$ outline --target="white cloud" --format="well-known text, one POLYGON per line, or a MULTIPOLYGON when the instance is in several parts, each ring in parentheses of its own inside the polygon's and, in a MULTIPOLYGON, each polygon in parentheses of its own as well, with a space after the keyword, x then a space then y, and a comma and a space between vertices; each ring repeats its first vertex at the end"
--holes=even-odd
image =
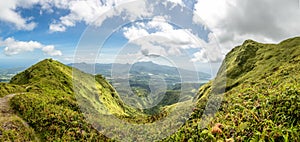
POLYGON ((142 22, 136 23, 132 26, 123 28, 124 32, 124 36, 129 40, 129 43, 133 44, 138 45, 141 49, 142 54, 147 55, 151 55, 156 54, 154 55, 171 56, 179 56, 183 55, 190 49, 195 49, 199 51, 194 53, 194 57, 192 57, 191 61, 196 62, 217 62, 222 60, 223 56, 219 50, 218 44, 212 34, 210 34, 208 42, 201 39, 197 36, 192 33, 189 29, 176 29, 170 24, 162 17, 155 17, 154 19, 148 22, 142 22))
POLYGON ((91 1, 70 1, 68 5, 68 9, 70 10, 70 14, 60 18, 62 24, 66 25, 67 26, 73 26, 79 21, 83 21, 87 24, 92 24, 90 23, 94 22, 97 17, 95 16, 100 16, 100 14, 108 10, 109 7, 101 7, 98 2, 94 0, 89 0, 91 1))
POLYGON ((111 17, 115 15, 120 15, 124 10, 126 14, 127 15, 123 18, 134 19, 143 15, 147 15, 149 14, 147 9, 150 7, 147 7, 145 1, 136 1, 133 3, 127 4, 126 6, 120 6, 124 3, 128 3, 133 1, 135 0, 108 0, 104 1, 94 0, 73 0, 69 1, 66 3, 53 3, 55 0, 51 2, 53 6, 70 11, 70 13, 66 15, 60 17, 58 22, 56 22, 56 21, 49 26, 49 30, 53 32, 64 32, 67 27, 71 27, 75 26, 77 22, 83 22, 87 24, 88 25, 94 25, 98 26, 102 24, 102 23, 106 18, 111 17), (116 9, 114 9, 114 7, 118 6, 121 5, 116 9), (109 11, 111 13, 105 13, 109 11), (113 9, 113 13, 111 10, 113 9))
POLYGON ((0 47, 4 47, 4 53, 8 56, 16 55, 25 52, 31 52, 35 50, 36 49, 42 49, 43 52, 48 55, 53 56, 60 56, 62 55, 61 51, 57 50, 54 49, 56 48, 52 45, 44 45, 36 41, 27 41, 29 42, 22 41, 18 41, 13 38, 10 37, 2 41, 1 39, 0 42, 0 47))
POLYGON ((34 51, 34 50, 42 47, 43 45, 38 42, 34 41, 25 42, 21 41, 16 41, 15 39, 11 38, 7 38, 6 40, 2 41, 0 45, 3 46, 5 46, 4 51, 6 55, 14 55, 18 54, 22 52, 34 51))
POLYGON ((19 0, 21 1, 16 0, 12 0, 6 1, 2 0, 1 2, 0 0, 0 20, 6 22, 14 24, 15 27, 19 30, 32 30, 36 27, 36 23, 34 22, 32 22, 32 18, 26 18, 22 17, 18 11, 16 11, 17 7, 21 6, 25 8, 28 8, 36 2, 34 1, 30 1, 26 2, 19 0))
POLYGON ((103 16, 103 14, 117 6, 126 3, 134 1, 135 0, 107 0, 103 1, 97 0, 25 0, 10 0, 8 1, 0 1, 0 20, 3 21, 14 24, 18 30, 32 30, 38 25, 30 18, 21 16, 20 11, 17 11, 18 8, 23 8, 27 9, 31 8, 35 5, 40 5, 41 9, 40 14, 43 14, 43 11, 50 13, 54 12, 53 8, 56 7, 56 8, 70 11, 67 15, 63 15, 58 19, 57 19, 49 25, 50 32, 63 32, 69 27, 75 26, 77 22, 83 22, 89 25, 95 24, 100 25, 107 17, 121 14, 122 12, 126 11, 127 17, 125 18, 133 19, 142 15, 149 14, 147 8, 145 1, 137 1, 128 5, 115 9, 114 13, 110 15, 103 16), (101 15, 103 19, 98 19, 101 15))
MULTIPOLYGON (((48 3, 48 5, 52 5, 50 7, 56 7, 61 9, 70 10, 69 14, 62 16, 57 20, 53 21, 49 26, 49 31, 52 32, 62 32, 66 31, 67 27, 73 27, 75 26, 77 22, 84 22, 88 25, 94 22, 98 16, 111 8, 112 7, 103 7, 100 5, 98 0, 82 0, 78 1, 72 0, 71 1, 59 2, 57 0, 53 0, 49 2, 48 3)), ((47 2, 40 2, 43 3, 47 3, 47 2)), ((49 10, 49 6, 47 7, 49 10)))
POLYGON ((133 41, 139 38, 146 36, 150 35, 149 34, 147 30, 138 28, 137 27, 133 27, 127 28, 128 27, 124 28, 124 35, 129 41, 133 41))
POLYGON ((172 2, 173 2, 173 3, 182 5, 185 4, 181 1, 183 0, 166 0, 172 2))
MULTIPOLYGON (((260 42, 278 42, 287 38, 295 36, 299 36, 300 30, 298 23, 300 23, 300 9, 298 6, 298 1, 266 0, 230 0, 232 1, 224 0, 199 0, 195 7, 195 14, 199 15, 201 19, 203 19, 209 28, 215 34, 219 41, 221 46, 228 51, 232 48, 240 44, 245 40, 249 39, 253 39, 260 42)), ((198 18, 194 17, 194 22, 204 23, 198 18)))
POLYGON ((199 51, 193 54, 193 58, 191 60, 192 62, 196 62, 209 63, 207 62, 213 63, 217 63, 223 60, 224 58, 224 54, 221 50, 220 52, 221 48, 220 49, 219 44, 212 33, 211 32, 208 36, 208 42, 205 42, 203 48, 199 51))
POLYGON ((58 50, 57 51, 53 45, 47 45, 49 46, 44 46, 42 49, 43 52, 51 56, 62 56, 62 52, 58 50))
POLYGON ((50 32, 62 32, 66 31, 66 27, 64 25, 60 24, 53 23, 51 24, 50 24, 49 28, 50 32))
POLYGON ((176 29, 171 25, 162 17, 155 17, 154 19, 148 22, 143 23, 141 22, 134 25, 130 27, 124 27, 124 35, 130 42, 140 46, 142 51, 146 50, 148 54, 152 54, 173 55, 177 55, 181 54, 182 50, 186 49, 195 48, 200 48, 201 44, 203 45, 204 41, 203 41, 194 35, 187 29, 176 29))
MULTIPOLYGON (((194 17, 194 21, 203 24, 204 22, 212 32, 210 36, 215 35, 224 54, 232 48, 240 44, 245 40, 250 38, 262 42, 278 42, 289 37, 299 36, 300 30, 299 26, 300 20, 300 13, 299 2, 296 0, 292 1, 272 0, 198 0, 196 4, 194 13, 198 15, 194 17)), ((93 24, 100 25, 106 19, 115 15, 121 15, 124 19, 135 20, 143 17, 155 13, 153 6, 158 6, 157 2, 163 2, 158 1, 142 0, 73 0, 10 0, 8 1, 0 1, 0 20, 13 24, 18 30, 31 30, 35 28, 37 24, 33 21, 34 19, 30 17, 22 17, 18 8, 30 8, 37 3, 42 6, 42 14, 44 11, 52 13, 54 8, 63 9, 69 11, 69 13, 53 20, 49 27, 49 31, 54 32, 62 32, 66 31, 68 27, 74 27, 79 22, 83 22, 89 25, 93 24), (102 14, 102 18, 98 19, 102 14), (124 4, 131 2, 130 4, 124 4), (110 13, 105 12, 110 11, 110 13)), ((169 24, 165 22, 163 17, 155 17, 155 19, 145 25, 136 25, 124 29, 124 34, 131 42, 135 42, 148 50, 151 46, 151 50, 165 54, 178 54, 182 50, 192 48, 199 48, 199 45, 205 49, 195 54, 193 61, 204 60, 204 58, 195 56, 213 55, 215 48, 208 48, 217 45, 216 41, 212 39, 207 42, 203 41, 189 31, 189 29, 175 29, 169 24), (149 28, 156 29, 156 32, 149 32, 149 28), (142 37, 146 38, 142 40, 137 40, 142 37)), ((165 4, 172 8, 172 4, 167 2, 174 2, 174 7, 177 5, 187 5, 194 1, 178 0, 166 0, 165 4)), ((212 60, 219 59, 219 55, 208 57, 212 60)), ((10 53, 18 52, 18 50, 14 50, 10 53)), ((167 16, 177 17, 171 14, 167 16)), ((189 8, 194 8, 191 4, 189 8)))
POLYGON ((168 31, 173 30, 173 26, 168 23, 167 22, 166 18, 161 16, 157 16, 153 18, 152 21, 147 24, 148 27, 151 28, 155 28, 159 30, 160 31, 168 31))

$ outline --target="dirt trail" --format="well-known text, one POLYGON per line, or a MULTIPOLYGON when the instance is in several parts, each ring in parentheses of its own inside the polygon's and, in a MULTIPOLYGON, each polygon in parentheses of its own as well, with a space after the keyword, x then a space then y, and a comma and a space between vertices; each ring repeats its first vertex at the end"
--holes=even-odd
POLYGON ((18 94, 11 94, 9 95, 8 95, 2 98, 0 98, 0 117, 9 117, 13 115, 15 115, 13 110, 12 109, 9 104, 9 100, 16 95, 18 94))
MULTIPOLYGON (((1 98, 0 99, 0 121, 2 124, 0 123, 0 127, 3 127, 5 129, 10 129, 10 122, 11 118, 18 119, 22 121, 23 125, 23 126, 27 127, 31 127, 26 123, 28 122, 25 121, 17 115, 15 113, 13 109, 11 108, 9 103, 10 99, 17 95, 21 95, 24 93, 17 93, 13 94, 10 94, 5 96, 1 98)), ((36 137, 34 141, 38 141, 40 140, 36 137)), ((1 142, 1 138, 0 140, 1 142)))

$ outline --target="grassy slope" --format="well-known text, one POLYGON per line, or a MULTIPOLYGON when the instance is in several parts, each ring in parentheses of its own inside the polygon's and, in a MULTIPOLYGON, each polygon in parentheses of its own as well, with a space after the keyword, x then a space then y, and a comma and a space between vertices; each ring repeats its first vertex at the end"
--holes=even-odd
POLYGON ((88 140, 107 139, 102 135, 89 124, 85 122, 84 117, 80 112, 72 87, 72 78, 69 77, 72 73, 72 69, 52 60, 44 60, 12 78, 10 84, 19 85, 25 87, 25 94, 15 96, 11 101, 11 105, 21 116, 35 131, 39 136, 41 140, 51 140, 49 141, 58 140, 88 140))
POLYGON ((203 129, 198 126, 211 88, 211 83, 207 84, 200 88, 198 102, 198 107, 194 112, 191 119, 175 134, 165 139, 165 141, 223 141, 228 140, 243 141, 247 141, 251 140, 256 141, 262 140, 271 141, 300 141, 300 123, 298 120, 300 116, 300 38, 292 38, 277 44, 263 44, 248 40, 242 45, 235 48, 227 55, 225 60, 219 71, 215 84, 221 84, 221 81, 226 81, 226 92, 224 96, 223 102, 218 112, 209 125, 208 129, 203 129), (211 134, 212 126, 216 123, 223 123, 222 134, 211 134))
MULTIPOLYGON (((59 141, 80 140, 109 140, 87 123, 85 118, 97 121, 97 118, 102 117, 96 114, 117 116, 125 121, 129 121, 133 123, 148 123, 164 117, 167 115, 165 109, 162 109, 161 113, 153 115, 148 115, 141 112, 124 104, 115 90, 101 75, 93 76, 72 68, 50 59, 42 61, 26 70, 13 77, 10 83, 5 85, 14 86, 21 86, 22 89, 18 92, 26 92, 21 95, 14 96, 11 101, 11 105, 20 115, 35 131, 39 136, 41 140, 59 141), (78 102, 82 103, 84 107, 79 107, 78 102), (84 112, 89 115, 84 115, 80 112, 84 112), (76 72, 74 79, 72 73, 76 72), (73 79, 78 83, 73 84, 73 79), (73 86, 78 89, 73 90, 73 86)), ((117 132, 114 127, 105 131, 117 132)), ((130 131, 131 127, 124 127, 124 131, 130 131)), ((116 123, 112 121, 106 121, 107 125, 112 125, 109 123, 116 123)), ((143 130, 135 130, 139 132, 143 130)), ((157 130, 153 130, 154 134, 157 130)))
POLYGON ((79 83, 73 84, 72 76, 72 68, 66 66, 56 61, 49 59, 47 59, 33 66, 12 78, 10 84, 21 85, 25 87, 28 93, 16 96, 12 99, 11 103, 14 109, 19 112, 22 117, 29 123, 40 136, 42 140, 108 140, 84 120, 84 115, 80 112, 84 109, 91 109, 83 111, 106 114, 113 114, 121 117, 125 116, 129 116, 134 114, 138 115, 139 113, 124 104, 119 98, 118 94, 116 94, 111 86, 102 78, 98 76, 96 78, 97 81, 93 82, 92 80, 96 80, 94 76, 86 74, 75 69, 74 70, 80 78, 74 78, 79 83), (76 99, 79 101, 84 102, 86 107, 82 109, 80 108, 76 99), (73 85, 81 89, 79 92, 75 94, 73 89, 73 85), (96 95, 92 97, 86 95, 92 95, 90 94, 96 95), (102 104, 96 100, 101 100, 102 104))

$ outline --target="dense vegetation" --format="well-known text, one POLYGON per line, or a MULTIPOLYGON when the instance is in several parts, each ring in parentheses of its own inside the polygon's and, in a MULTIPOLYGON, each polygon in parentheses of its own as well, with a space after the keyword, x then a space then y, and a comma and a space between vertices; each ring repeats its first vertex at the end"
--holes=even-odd
MULTIPOLYGON (((162 141, 300 141, 300 101, 300 38, 292 38, 277 44, 264 44, 249 40, 245 41, 242 45, 235 48, 227 55, 215 79, 202 86, 194 99, 197 103, 188 121, 183 124, 181 128, 171 136, 167 137, 162 141), (221 106, 215 116, 210 119, 206 128, 202 127, 202 116, 209 98, 213 96, 211 90, 220 91, 224 96, 221 106), (226 93, 222 93, 223 88, 226 93)), ((10 100, 11 106, 22 119, 13 117, 8 120, 0 119, 0 140, 31 141, 39 140, 44 141, 112 141, 102 134, 116 133, 120 131, 115 129, 122 129, 127 131, 123 137, 125 141, 131 141, 128 137, 132 137, 138 132, 143 134, 146 130, 129 126, 125 124, 117 128, 113 128, 97 131, 91 124, 86 122, 85 118, 94 119, 99 116, 90 116, 82 112, 88 112, 92 114, 99 114, 121 118, 129 122, 141 124, 155 121, 165 117, 176 106, 189 106, 191 102, 182 101, 178 103, 178 91, 181 85, 176 85, 156 108, 151 110, 141 110, 130 107, 124 103, 116 90, 100 75, 93 76, 64 65, 51 59, 47 59, 14 76, 9 84, 5 83, 0 84, 0 97, 14 93, 18 94, 10 100), (3 124, 12 124, 13 128, 7 129, 8 125, 3 124), (80 107, 78 102, 83 103, 86 107, 80 107), (28 126, 24 128, 23 121, 27 122, 28 126), (77 75, 72 79, 74 71, 77 75)), ((140 86, 134 86, 137 95, 146 95, 140 86)), ((177 113, 187 111, 188 107, 178 107, 177 113)), ((115 123, 114 119, 108 119, 103 123, 115 123)), ((153 128, 153 132, 164 134, 164 132, 153 128)), ((149 140, 158 138, 149 136, 149 140)), ((174 119, 170 115, 170 120, 174 119)), ((161 128, 166 127, 161 124, 161 128)))
POLYGON ((198 108, 194 111, 190 120, 176 133, 165 140, 166 141, 257 141, 300 141, 300 100, 299 96, 300 92, 300 38, 292 38, 277 44, 263 44, 250 40, 245 41, 244 44, 233 49, 226 57, 215 80, 216 86, 222 81, 226 81, 226 86, 223 86, 226 90, 223 101, 218 113, 212 119, 207 128, 202 128, 199 124, 201 123, 201 119, 212 83, 202 86, 198 94, 199 98, 197 103, 198 108), (221 132, 214 131, 214 125, 221 122, 221 132))
POLYGON ((96 141, 100 139, 105 140, 108 138, 101 134, 89 124, 85 121, 84 116, 81 112, 75 97, 73 89, 72 77, 72 68, 66 66, 56 61, 49 59, 47 59, 35 65, 13 77, 10 84, 19 85, 26 89, 18 91, 25 92, 21 95, 15 96, 11 101, 11 105, 19 114, 34 130, 40 140, 55 141, 63 140, 64 141, 79 140, 88 141, 92 140, 96 141))
POLYGON ((24 87, 17 85, 4 83, 0 83, 0 97, 3 97, 9 94, 11 94, 17 92, 23 92, 25 91, 24 87))
POLYGON ((8 117, 8 120, 6 116, 5 118, 1 116, 0 117, 0 141, 33 141, 38 140, 36 137, 32 128, 25 126, 23 120, 17 117, 8 117))

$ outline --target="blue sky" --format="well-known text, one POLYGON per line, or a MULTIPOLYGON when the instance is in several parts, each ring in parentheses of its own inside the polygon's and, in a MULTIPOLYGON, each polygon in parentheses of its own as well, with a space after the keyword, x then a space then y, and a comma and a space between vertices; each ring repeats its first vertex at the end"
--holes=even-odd
POLYGON ((300 29, 296 23, 300 22, 300 9, 296 0, 285 2, 278 0, 247 0, 243 1, 235 0, 142 0, 135 1, 129 0, 83 0, 79 1, 71 0, 30 0, 24 1, 16 0, 0 1, 0 63, 1 67, 29 66, 45 58, 54 58, 64 63, 79 62, 98 62, 102 63, 115 62, 131 62, 135 59, 150 60, 149 55, 155 54, 169 59, 170 63, 175 62, 177 67, 190 68, 190 64, 195 65, 197 69, 202 70, 216 72, 226 53, 247 39, 253 39, 262 42, 270 42, 275 43, 287 38, 299 35, 300 29), (130 52, 132 46, 137 48, 137 52, 130 52))
MULTIPOLYGON (((9 38, 14 38, 15 40, 27 42, 32 41, 36 41, 43 44, 48 45, 54 45, 56 49, 61 51, 64 55, 72 55, 79 39, 82 33, 85 29, 87 25, 81 22, 77 23, 77 26, 69 28, 67 32, 51 32, 49 29, 49 25, 53 20, 58 18, 62 15, 69 12, 65 10, 56 9, 54 13, 43 12, 43 14, 40 14, 40 6, 35 4, 32 8, 28 9, 19 9, 20 14, 23 17, 34 17, 34 21, 38 24, 33 30, 19 30, 12 24, 8 22, 0 21, 0 27, 1 31, 0 33, 2 40, 9 38)), ((32 64, 42 59, 50 57, 54 58, 58 56, 50 56, 38 50, 30 52, 23 52, 16 55, 5 55, 2 47, 0 55, 2 61, 5 60, 4 64, 7 64, 11 66, 20 66, 24 64, 27 66, 32 64)))

